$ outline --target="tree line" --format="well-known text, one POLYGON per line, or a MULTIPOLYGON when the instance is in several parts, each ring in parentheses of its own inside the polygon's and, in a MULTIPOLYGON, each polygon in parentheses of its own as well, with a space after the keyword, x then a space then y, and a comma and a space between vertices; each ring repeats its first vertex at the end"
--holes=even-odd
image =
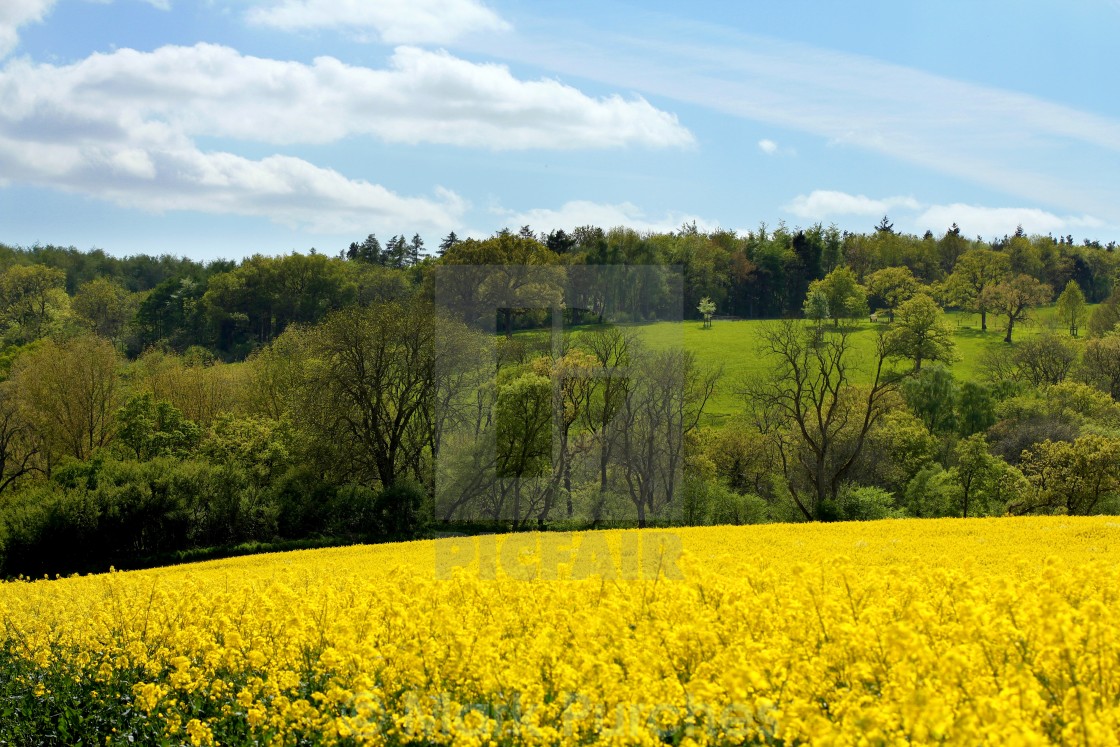
POLYGON ((1120 379, 1120 309, 1114 247, 1016 233, 994 243, 967 240, 954 227, 938 238, 900 235, 885 220, 872 233, 848 235, 826 227, 704 233, 689 225, 667 235, 588 227, 536 236, 528 227, 482 239, 445 238, 431 257, 419 237, 367 238, 332 256, 315 252, 205 264, 165 257, 117 257, 56 247, 0 248, 0 574, 90 570, 200 548, 284 539, 406 537, 448 525, 527 527, 727 523, 1057 511, 1080 513, 1116 509, 1120 379), (728 351, 728 355, 763 355, 772 367, 764 378, 730 382, 684 349, 651 347, 626 323, 681 317, 770 317, 759 350, 728 351), (955 355, 942 307, 967 309, 1015 343, 983 360, 981 380, 956 381, 947 367, 955 355), (1064 332, 1018 340, 1014 331, 1057 294, 1064 332), (738 392, 740 414, 718 427, 705 426, 704 412, 717 387, 738 392), (556 279, 603 267, 680 267, 679 285, 665 272, 585 273, 587 281, 565 287, 556 279), (880 317, 873 354, 854 343, 867 317, 880 317), (557 312, 571 331, 557 338, 545 333, 557 312), (478 305, 477 315, 449 315, 457 303, 478 305))

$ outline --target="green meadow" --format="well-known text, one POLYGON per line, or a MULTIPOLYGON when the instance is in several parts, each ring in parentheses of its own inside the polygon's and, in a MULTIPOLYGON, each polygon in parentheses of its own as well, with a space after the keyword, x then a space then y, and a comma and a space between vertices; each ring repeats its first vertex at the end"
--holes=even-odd
MULTIPOLYGON (((715 425, 744 409, 740 392, 743 382, 753 376, 765 376, 773 364, 762 355, 760 333, 772 321, 754 320, 714 321, 712 327, 704 328, 702 322, 689 320, 681 323, 667 322, 634 326, 648 345, 656 349, 681 344, 695 353, 700 366, 722 367, 723 375, 707 411, 706 422, 715 425)), ((1004 342, 1005 320, 989 314, 987 331, 980 331, 980 315, 963 312, 947 312, 945 318, 954 331, 956 360, 950 367, 958 380, 978 379, 981 375, 980 362, 984 352, 991 349, 1004 350, 1011 346, 1004 342)), ((870 375, 877 334, 890 328, 886 321, 874 322, 865 321, 847 327, 852 331, 854 348, 859 359, 867 362, 863 374, 870 375)), ((1054 304, 1036 310, 1031 323, 1015 326, 1012 345, 1047 331, 1062 333, 1054 304)))

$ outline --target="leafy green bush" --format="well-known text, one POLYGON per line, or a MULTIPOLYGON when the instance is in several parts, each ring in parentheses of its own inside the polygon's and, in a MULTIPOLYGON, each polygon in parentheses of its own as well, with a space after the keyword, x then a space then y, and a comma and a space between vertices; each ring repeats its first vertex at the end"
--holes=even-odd
POLYGON ((826 502, 822 507, 822 518, 827 521, 871 520, 902 517, 906 514, 895 506, 892 494, 884 489, 872 486, 863 486, 848 482, 840 488, 836 500, 826 502))

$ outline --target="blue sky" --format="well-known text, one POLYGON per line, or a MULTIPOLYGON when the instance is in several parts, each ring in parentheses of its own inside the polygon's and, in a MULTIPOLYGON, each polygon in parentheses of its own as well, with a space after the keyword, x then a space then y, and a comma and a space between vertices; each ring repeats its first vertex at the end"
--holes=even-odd
POLYGON ((168 252, 203 259, 310 249, 334 253, 366 235, 421 234, 431 248, 448 232, 480 236, 529 223, 537 232, 588 224, 671 231, 685 222, 744 231, 764 222, 869 230, 886 213, 901 231, 941 233, 954 221, 969 235, 1000 236, 1016 229, 1106 241, 1120 239, 1120 5, 1118 0, 877 2, 539 2, 500 0, 0 0, 0 241, 11 244, 56 243, 123 254, 168 252))

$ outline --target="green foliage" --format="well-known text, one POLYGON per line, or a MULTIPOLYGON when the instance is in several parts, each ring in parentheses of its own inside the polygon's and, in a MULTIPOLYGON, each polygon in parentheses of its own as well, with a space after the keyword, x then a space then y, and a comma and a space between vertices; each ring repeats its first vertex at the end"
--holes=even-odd
POLYGON ((143 678, 142 670, 132 667, 115 668, 108 681, 97 681, 88 669, 75 665, 73 652, 60 651, 50 667, 44 669, 29 660, 10 641, 0 652, 0 744, 25 745, 74 745, 91 744, 93 735, 104 736, 98 745, 167 744, 164 727, 133 706, 134 696, 132 686, 143 678))
POLYGON ((1117 325, 1120 321, 1120 288, 1111 294, 1105 302, 1097 306, 1090 314, 1089 329, 1091 337, 1101 337, 1117 330, 1117 325))
POLYGON ((1113 399, 1120 400, 1120 334, 1113 332, 1087 341, 1085 346, 1079 376, 1085 381, 1090 383, 1110 395, 1113 399))
POLYGON ((867 290, 871 297, 889 311, 893 322, 895 311, 899 306, 912 298, 919 290, 919 282, 908 267, 886 267, 869 275, 866 280, 867 290))
POLYGON ((65 291, 65 274, 58 269, 37 265, 15 265, 0 273, 0 329, 6 341, 24 343, 40 339, 50 331, 56 328, 69 307, 69 299, 65 291))
POLYGON ((934 460, 938 450, 938 437, 933 434, 922 420, 902 406, 887 411, 868 435, 868 450, 861 469, 858 473, 858 482, 873 484, 899 495, 917 472, 925 468, 934 460), (881 455, 891 455, 887 459, 881 455))
POLYGON ((716 304, 709 297, 705 296, 700 301, 698 305, 698 310, 704 318, 704 327, 710 327, 712 317, 716 310, 716 304))
MULTIPOLYGON (((806 519, 801 500, 821 482, 819 518, 1002 513, 1011 503, 1019 510, 1063 510, 1030 498, 1039 492, 1013 467, 1027 450, 1032 479, 1055 474, 1063 444, 1120 433, 1120 368, 1110 331, 1120 317, 1120 294, 1094 311, 1087 345, 1026 329, 1010 347, 984 331, 989 310, 1007 316, 1007 339, 1042 296, 1011 302, 1047 285, 1065 289, 1058 304, 1037 313, 1042 320, 1077 334, 1086 302, 1108 296, 1120 259, 1096 247, 1019 234, 989 245, 964 239, 954 227, 939 238, 910 236, 890 230, 844 235, 832 227, 704 232, 691 225, 669 235, 583 226, 569 233, 502 232, 483 240, 445 239, 442 259, 418 261, 424 240, 404 235, 357 244, 350 261, 315 253, 202 264, 171 258, 117 258, 55 247, 0 248, 0 377, 13 375, 0 394, 0 544, 8 549, 0 572, 90 569, 287 538, 371 538, 421 535, 432 520, 435 471, 459 486, 491 466, 483 447, 439 464, 441 423, 432 402, 451 395, 453 418, 478 417, 477 443, 496 444, 502 479, 480 488, 501 500, 520 498, 543 516, 577 526, 632 517, 635 494, 651 504, 669 478, 631 489, 647 476, 616 450, 644 441, 673 458, 683 488, 672 521, 708 523, 806 519), (578 299, 564 299, 566 321, 585 326, 563 344, 590 356, 584 365, 554 359, 546 335, 519 334, 497 345, 473 339, 455 354, 469 372, 452 394, 433 388, 436 355, 431 305, 437 265, 528 265, 530 273, 488 271, 460 290, 484 306, 515 289, 543 299, 569 265, 675 265, 683 268, 684 288, 675 288, 664 273, 647 273, 620 290, 641 302, 631 321, 655 320, 683 296, 686 309, 751 318, 806 316, 804 358, 827 366, 842 334, 841 372, 814 369, 807 387, 836 386, 832 420, 807 418, 805 432, 770 408, 745 409, 738 381, 766 375, 772 362, 754 354, 766 326, 736 320, 705 331, 698 325, 652 324, 632 333, 658 354, 682 339, 698 367, 726 365, 724 385, 706 393, 693 386, 680 401, 654 386, 659 377, 672 384, 674 371, 635 368, 642 356, 615 360, 620 388, 606 395, 603 374, 612 364, 589 353, 594 322, 618 321, 609 305, 619 287, 591 287, 578 299), (882 341, 920 372, 904 389, 906 409, 892 392, 871 406, 871 427, 860 435, 860 401, 886 381, 894 389, 901 363, 877 368, 882 341), (687 413, 711 427, 674 442, 642 424, 687 413), (890 327, 865 323, 868 296, 895 316, 890 327), (572 453, 609 454, 602 468, 571 468, 572 453), (984 353, 997 347, 1008 354, 990 358, 991 386, 976 381, 984 353), (478 365, 493 348, 500 372, 493 387, 478 365), (817 463, 825 478, 796 473, 801 462, 817 463), (963 311, 944 314, 923 288, 963 311), (825 432, 824 458, 813 460, 812 443, 825 432), (522 495, 510 485, 513 476, 530 478, 522 495), (818 322, 834 319, 836 333, 818 322)), ((548 325, 547 312, 502 308, 503 332, 548 325)), ((1120 498, 1105 491, 1091 510, 1120 504, 1120 498)))
POLYGON ((20 405, 42 440, 45 452, 55 459, 66 456, 82 459, 90 457, 95 451, 108 445, 115 436, 115 414, 119 406, 123 387, 119 375, 120 357, 109 341, 87 334, 60 342, 50 338, 23 355, 14 363, 11 378, 20 405))
POLYGON ((117 413, 117 441, 125 447, 139 460, 148 460, 161 456, 186 457, 198 444, 201 432, 198 425, 184 417, 182 413, 170 403, 164 400, 156 401, 151 393, 147 392, 130 397, 117 413))
POLYGON ((1012 353, 1011 360, 1016 369, 1016 378, 1021 378, 1033 386, 1037 387, 1061 383, 1070 372, 1077 360, 1077 349, 1072 341, 1053 334, 1045 333, 1029 339, 1020 341, 1012 353))
POLYGON ((953 472, 947 471, 939 464, 932 464, 917 472, 907 485, 904 492, 903 505, 908 515, 919 518, 934 518, 957 515, 960 498, 960 487, 953 472))
POLYGON ((82 321, 88 329, 101 336, 114 341, 121 340, 134 317, 138 306, 138 298, 116 282, 104 277, 98 277, 83 284, 74 296, 71 303, 72 310, 82 321))
POLYGON ((355 298, 356 288, 346 264, 332 260, 324 255, 294 253, 280 257, 255 256, 245 259, 235 270, 212 277, 200 302, 206 318, 217 336, 216 347, 223 352, 231 352, 243 357, 254 348, 270 341, 292 324, 319 322, 330 312, 350 305, 355 298))
MULTIPOLYGON (((956 494, 956 510, 961 517, 984 515, 994 510, 1000 513, 1008 491, 1009 483, 1016 473, 1003 461, 989 453, 987 440, 981 433, 959 441, 954 454, 956 465, 949 471, 959 488, 956 494)), ((1018 494, 1018 490, 1012 488, 1010 492, 1018 494)))
POLYGON ((1018 500, 1014 508, 1015 513, 1035 512, 1086 515, 1097 513, 1103 499, 1115 497, 1120 491, 1120 440, 1090 434, 1070 442, 1046 440, 1023 454, 1022 470, 1034 489, 1018 500))
POLYGON ((1073 338, 1078 336, 1080 325, 1087 313, 1085 296, 1077 282, 1071 278, 1057 300, 1057 304, 1059 317, 1067 326, 1069 333, 1073 338))
POLYGON ((807 294, 805 302, 803 306, 803 314, 805 318, 819 323, 825 319, 830 318, 829 300, 826 292, 822 289, 818 287, 810 290, 807 294))
POLYGON ((954 355, 954 345, 951 329, 945 324, 943 310, 927 294, 919 293, 903 303, 898 308, 886 340, 891 357, 914 360, 914 371, 920 371, 923 362, 952 362, 954 355))
POLYGON ((238 417, 227 414, 219 417, 207 433, 200 447, 200 454, 213 463, 235 467, 242 470, 256 486, 269 485, 291 462, 291 437, 286 422, 254 417, 238 417))
POLYGON ((1035 278, 1025 274, 1020 274, 1010 279, 986 287, 982 294, 982 303, 989 309, 1006 318, 1006 327, 1005 342, 1011 343, 1015 323, 1027 324, 1030 320, 1029 313, 1031 309, 1047 302, 1052 298, 1053 290, 1035 278))
POLYGON ((963 381, 959 387, 956 405, 959 435, 967 437, 991 427, 996 422, 995 403, 990 387, 976 381, 963 381))
POLYGON ((928 430, 935 432, 948 432, 957 428, 957 419, 954 406, 957 398, 957 389, 952 373, 943 365, 933 365, 921 370, 918 376, 905 381, 902 386, 902 393, 909 407, 921 420, 928 430))
POLYGON ((944 286, 946 301, 952 305, 979 313, 981 317, 981 330, 987 330, 987 313, 991 306, 990 298, 986 293, 991 287, 1004 280, 1010 272, 1010 258, 1005 254, 985 248, 974 248, 963 253, 956 262, 944 286))
POLYGON ((381 490, 374 501, 375 523, 370 529, 379 534, 402 538, 412 537, 423 530, 429 522, 428 497, 423 487, 413 480, 403 479, 381 490))
POLYGON ((681 515, 675 519, 682 524, 692 526, 717 525, 737 525, 763 523, 769 519, 769 505, 764 499, 753 493, 740 493, 726 486, 723 482, 694 475, 685 478, 682 488, 681 515))
POLYGON ((846 483, 841 488, 835 500, 825 502, 822 507, 821 519, 825 521, 849 521, 878 520, 890 518, 902 518, 905 514, 895 506, 892 494, 884 489, 873 486, 863 486, 852 483, 846 483))
POLYGON ((848 320, 859 319, 868 315, 867 291, 858 281, 855 272, 847 267, 838 267, 820 280, 813 281, 809 287, 809 293, 821 292, 827 300, 827 306, 831 317, 837 325, 841 319, 848 320))
POLYGON ((551 453, 552 399, 552 386, 549 378, 533 373, 525 373, 507 380, 499 389, 495 414, 497 425, 496 433, 498 453, 504 456, 498 472, 499 477, 528 477, 544 474, 551 453))

